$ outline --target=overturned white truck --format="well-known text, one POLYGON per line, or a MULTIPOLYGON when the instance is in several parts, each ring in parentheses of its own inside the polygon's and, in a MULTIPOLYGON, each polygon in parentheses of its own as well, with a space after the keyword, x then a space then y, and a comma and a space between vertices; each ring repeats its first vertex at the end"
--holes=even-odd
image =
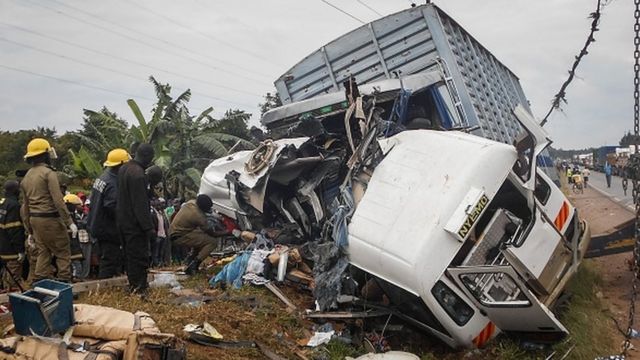
MULTIPOLYGON (((290 236, 278 240, 286 244, 332 241, 344 246, 351 267, 373 279, 406 319, 453 347, 482 346, 501 331, 547 340, 560 339, 568 332, 549 310, 579 266, 590 239, 588 227, 560 190, 536 165, 535 159, 549 143, 547 135, 526 110, 519 106, 513 111, 525 130, 513 146, 467 133, 464 129, 443 131, 437 113, 424 118, 430 107, 413 113, 402 126, 380 116, 395 106, 402 94, 410 93, 409 99, 423 96, 444 80, 438 72, 428 72, 359 86, 356 98, 349 91, 326 94, 273 110, 269 116, 302 118, 288 132, 289 137, 265 142, 255 150, 239 152, 214 161, 204 172, 200 192, 211 196, 217 211, 233 218, 245 229, 291 228, 290 236), (310 114, 325 113, 321 119, 310 114)), ((366 284, 359 282, 354 296, 363 296, 362 289, 366 284)))

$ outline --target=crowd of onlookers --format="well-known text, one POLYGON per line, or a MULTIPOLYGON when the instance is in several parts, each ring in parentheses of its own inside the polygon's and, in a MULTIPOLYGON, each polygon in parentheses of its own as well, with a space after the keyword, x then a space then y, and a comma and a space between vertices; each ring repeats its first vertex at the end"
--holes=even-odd
POLYGON ((191 274, 197 272, 201 263, 221 242, 221 237, 232 233, 235 226, 212 212, 213 203, 207 195, 200 194, 193 200, 173 199, 168 202, 156 194, 155 188, 163 179, 161 168, 153 165, 154 149, 150 144, 134 144, 130 150, 135 156, 131 157, 129 151, 119 148, 111 150, 106 157, 103 174, 96 178, 88 197, 82 192, 72 193, 59 183, 57 174, 51 166, 51 160, 55 158, 55 151, 46 139, 37 138, 28 143, 25 159, 31 166, 29 170, 4 184, 4 198, 0 199, 0 257, 3 267, 3 288, 9 289, 21 288, 41 279, 55 279, 68 282, 89 277, 108 278, 127 273, 131 293, 145 295, 148 288, 148 271, 150 267, 166 266, 178 261, 185 261, 187 265, 185 272, 191 274))

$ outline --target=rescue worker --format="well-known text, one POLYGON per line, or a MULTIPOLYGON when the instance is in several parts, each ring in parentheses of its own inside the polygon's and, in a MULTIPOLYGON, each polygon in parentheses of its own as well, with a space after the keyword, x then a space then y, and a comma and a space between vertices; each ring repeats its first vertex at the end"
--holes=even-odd
POLYGON ((190 275, 195 274, 198 270, 201 263, 212 251, 219 247, 220 243, 220 236, 228 234, 228 231, 216 229, 209 225, 205 214, 211 212, 213 203, 209 196, 200 193, 195 200, 191 200, 184 204, 173 220, 170 225, 170 240, 177 246, 185 248, 193 248, 195 256, 195 258, 189 262, 185 272, 190 275))
POLYGON ((122 240, 117 228, 116 214, 118 195, 118 174, 122 166, 130 160, 130 155, 125 149, 117 148, 109 152, 103 165, 106 169, 100 177, 95 180, 89 200, 91 207, 87 223, 90 235, 96 239, 99 249, 99 278, 103 279, 112 277, 122 274, 123 262, 122 240))
POLYGON ((9 290, 13 288, 19 288, 22 284, 22 265, 25 255, 25 231, 20 216, 20 206, 18 198, 20 190, 20 186, 18 182, 14 180, 10 180, 4 183, 4 198, 0 199, 0 259, 5 263, 5 270, 2 277, 2 285, 5 290, 9 290))
POLYGON ((80 245, 79 236, 80 232, 83 227, 84 218, 83 203, 80 197, 74 194, 68 194, 63 197, 63 199, 71 216, 72 220, 79 230, 76 234, 70 234, 70 246, 71 254, 70 258, 72 262, 72 275, 73 279, 82 279, 84 271, 83 270, 82 261, 84 257, 82 249, 80 245))
POLYGON ((149 196, 148 198, 149 184, 144 170, 151 165, 154 155, 154 148, 149 144, 140 144, 136 150, 135 158, 121 166, 118 175, 118 190, 116 220, 118 228, 123 240, 126 262, 126 269, 131 292, 145 297, 148 289, 147 274, 150 263, 150 241, 155 238, 155 231, 151 218, 149 196))
POLYGON ((34 280, 49 279, 53 278, 54 270, 51 264, 54 257, 57 270, 57 278, 62 281, 70 282, 71 278, 70 243, 67 227, 75 237, 78 230, 71 218, 64 201, 57 174, 50 166, 51 160, 56 158, 55 151, 46 139, 36 138, 27 143, 27 152, 24 157, 31 166, 21 183, 21 189, 24 203, 21 208, 21 215, 29 234, 34 235, 37 252, 36 268, 34 280))

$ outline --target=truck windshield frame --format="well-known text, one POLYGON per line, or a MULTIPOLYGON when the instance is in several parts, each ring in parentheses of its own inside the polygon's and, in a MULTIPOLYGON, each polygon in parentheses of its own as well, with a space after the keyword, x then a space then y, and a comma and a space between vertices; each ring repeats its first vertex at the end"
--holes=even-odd
POLYGON ((531 301, 527 298, 526 289, 522 289, 510 274, 501 271, 478 273, 472 272, 459 274, 460 281, 481 305, 486 307, 505 308, 523 308, 532 306, 531 301), (506 297, 503 299, 495 299, 497 295, 506 297), (508 294, 505 290, 509 290, 509 286, 512 293, 508 294))

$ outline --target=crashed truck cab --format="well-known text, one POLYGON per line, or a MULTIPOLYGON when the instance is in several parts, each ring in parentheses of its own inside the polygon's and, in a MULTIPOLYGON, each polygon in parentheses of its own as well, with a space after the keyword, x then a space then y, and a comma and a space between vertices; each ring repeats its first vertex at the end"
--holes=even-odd
MULTIPOLYGON (((535 169, 535 155, 544 149, 547 140, 531 134, 529 140, 541 141, 541 145, 527 149, 529 155, 517 151, 514 147, 464 133, 417 130, 404 132, 380 142, 386 157, 376 168, 367 186, 367 191, 358 205, 349 226, 349 251, 351 264, 381 278, 385 292, 394 304, 401 304, 414 324, 427 330, 451 346, 481 347, 500 331, 547 341, 558 340, 568 332, 547 308, 556 300, 579 265, 590 239, 587 223, 579 221, 576 211, 547 175, 535 169)), ((527 113, 520 108, 515 111, 522 123, 541 130, 527 113)))
MULTIPOLYGON (((403 319, 432 334, 451 347, 480 347, 501 331, 548 341, 559 340, 568 332, 549 310, 579 266, 590 239, 587 223, 579 220, 575 209, 547 175, 536 166, 536 158, 549 143, 547 135, 526 110, 519 106, 513 111, 525 131, 515 145, 507 145, 454 129, 463 123, 442 88, 442 76, 434 71, 360 86, 360 94, 377 99, 376 106, 389 113, 397 99, 409 93, 408 103, 417 100, 428 105, 416 117, 417 121, 391 133, 379 128, 374 139, 363 135, 360 143, 373 142, 380 154, 374 164, 359 172, 344 171, 354 158, 351 153, 340 157, 341 151, 307 152, 311 141, 324 151, 342 140, 347 148, 349 142, 337 134, 318 146, 314 136, 287 138, 266 142, 256 151, 241 151, 213 161, 203 174, 200 192, 211 195, 216 211, 236 219, 242 228, 258 230, 276 215, 296 228, 300 237, 311 241, 320 224, 329 220, 332 195, 352 183, 354 203, 348 227, 348 252, 351 265, 373 276, 403 319), (257 167, 252 162, 257 158, 269 159, 257 167), (309 153, 297 159, 292 153, 309 153), (263 215, 260 221, 255 220, 255 213, 263 215)), ((335 92, 294 103, 269 111, 262 119, 274 133, 285 136, 288 128, 297 126, 310 116, 321 121, 323 133, 344 134, 348 124, 344 120, 348 105, 344 92, 335 92)))

